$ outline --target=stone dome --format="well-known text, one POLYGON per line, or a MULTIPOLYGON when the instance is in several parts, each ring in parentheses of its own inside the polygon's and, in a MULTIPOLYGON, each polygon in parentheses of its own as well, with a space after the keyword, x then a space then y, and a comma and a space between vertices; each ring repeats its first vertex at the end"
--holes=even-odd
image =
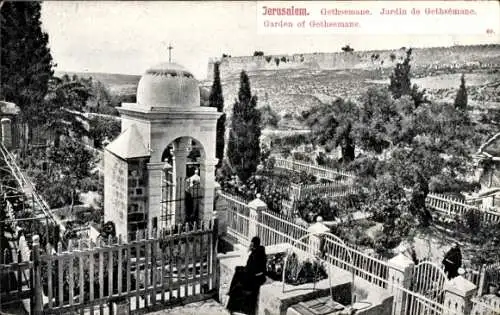
POLYGON ((200 96, 199 83, 189 71, 180 65, 173 63, 162 63, 148 69, 141 78, 138 84, 137 91, 137 104, 149 107, 195 107, 200 106, 200 96))

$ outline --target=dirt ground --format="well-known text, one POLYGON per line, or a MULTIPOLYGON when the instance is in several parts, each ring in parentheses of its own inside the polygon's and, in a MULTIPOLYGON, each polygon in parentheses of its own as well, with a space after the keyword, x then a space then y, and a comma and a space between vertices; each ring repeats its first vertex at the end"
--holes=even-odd
POLYGON ((193 303, 186 305, 163 310, 156 312, 146 314, 151 315, 164 315, 168 314, 177 315, 198 315, 202 314, 211 315, 229 315, 230 313, 225 309, 223 305, 220 304, 214 300, 205 301, 193 303))

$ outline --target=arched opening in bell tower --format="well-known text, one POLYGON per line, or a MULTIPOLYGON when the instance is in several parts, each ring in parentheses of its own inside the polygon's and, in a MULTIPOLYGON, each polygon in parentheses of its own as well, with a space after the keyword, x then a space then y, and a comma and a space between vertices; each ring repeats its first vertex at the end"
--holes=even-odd
POLYGON ((205 157, 205 152, 201 143, 197 140, 188 136, 180 137, 171 142, 164 150, 161 158, 163 165, 161 180, 162 181, 161 214, 161 225, 164 227, 187 223, 191 225, 195 223, 199 224, 201 220, 201 202, 203 198, 203 191, 200 180, 200 165, 205 157))

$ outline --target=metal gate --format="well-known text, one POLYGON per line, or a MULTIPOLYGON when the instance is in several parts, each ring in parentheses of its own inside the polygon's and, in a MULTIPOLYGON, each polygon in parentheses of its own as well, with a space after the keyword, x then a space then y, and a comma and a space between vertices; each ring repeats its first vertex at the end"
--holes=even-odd
POLYGON ((162 227, 168 227, 175 225, 189 223, 189 224, 200 223, 200 213, 201 203, 203 196, 198 174, 195 174, 189 178, 175 177, 171 169, 165 169, 162 181, 161 220, 162 227))
POLYGON ((413 294, 407 296, 404 306, 405 309, 404 314, 415 315, 420 314, 424 315, 441 314, 444 300, 444 292, 443 287, 447 278, 443 269, 435 263, 428 261, 422 261, 414 268, 414 272, 411 283, 410 290, 413 294))

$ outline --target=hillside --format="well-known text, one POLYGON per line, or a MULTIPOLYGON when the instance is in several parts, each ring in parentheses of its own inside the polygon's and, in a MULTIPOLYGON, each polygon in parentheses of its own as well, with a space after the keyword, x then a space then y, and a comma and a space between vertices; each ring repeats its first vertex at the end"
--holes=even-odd
MULTIPOLYGON (((389 76, 396 64, 404 54, 404 50, 395 51, 395 60, 387 60, 392 51, 365 52, 354 52, 358 57, 346 57, 354 60, 350 65, 344 58, 334 66, 341 68, 346 67, 352 68, 340 69, 322 68, 321 63, 305 64, 295 67, 291 61, 282 66, 273 65, 274 70, 269 69, 267 65, 260 69, 255 61, 262 57, 238 57, 224 58, 221 62, 221 75, 226 111, 230 112, 239 88, 239 73, 246 68, 253 93, 258 96, 258 105, 270 104, 272 108, 283 116, 296 115, 317 102, 329 102, 338 97, 355 100, 369 87, 389 83, 389 76), (380 54, 378 61, 370 61, 370 54, 380 54), (368 58, 368 62, 355 63, 354 58, 368 58)), ((496 83, 500 67, 500 45, 485 45, 442 48, 413 49, 412 60, 412 70, 413 82, 426 89, 430 98, 446 101, 453 101, 460 82, 460 76, 464 72, 469 93, 469 102, 470 106, 489 107, 500 105, 500 91, 496 83)), ((293 55, 296 60, 298 56, 320 60, 340 58, 341 53, 325 54, 293 55)), ((207 80, 205 86, 212 84, 207 80)))
POLYGON ((75 75, 86 78, 90 77, 94 80, 99 81, 105 85, 113 95, 135 95, 137 86, 141 76, 139 75, 116 74, 106 73, 77 72, 72 72, 56 71, 55 76, 61 76, 67 74, 71 76, 75 75))
MULTIPOLYGON (((352 56, 343 56, 347 53, 296 54, 286 57, 291 61, 272 66, 262 57, 239 57, 223 58, 221 66, 221 75, 226 111, 230 113, 239 88, 239 72, 247 68, 253 93, 258 96, 258 106, 268 104, 282 116, 292 117, 314 105, 327 102, 339 97, 355 100, 360 95, 370 86, 388 83, 388 78, 395 65, 404 54, 404 49, 363 52, 354 52, 352 56), (381 55, 375 61, 370 56, 375 54, 381 55), (262 61, 266 65, 258 68, 262 61), (394 59, 390 58, 391 54, 395 55, 394 59)), ((460 74, 465 72, 471 105, 498 106, 500 101, 500 92, 497 85, 489 86, 497 80, 500 67, 500 45, 484 45, 482 46, 464 46, 444 48, 420 48, 413 51, 412 71, 413 81, 422 87, 427 89, 431 97, 443 100, 452 100, 458 87, 460 74)), ((102 82, 112 94, 120 96, 127 95, 135 96, 139 75, 132 75, 101 73, 77 73, 71 72, 67 74, 89 77, 102 82)), ((202 104, 206 104, 212 82, 207 79, 201 83, 202 104)))

